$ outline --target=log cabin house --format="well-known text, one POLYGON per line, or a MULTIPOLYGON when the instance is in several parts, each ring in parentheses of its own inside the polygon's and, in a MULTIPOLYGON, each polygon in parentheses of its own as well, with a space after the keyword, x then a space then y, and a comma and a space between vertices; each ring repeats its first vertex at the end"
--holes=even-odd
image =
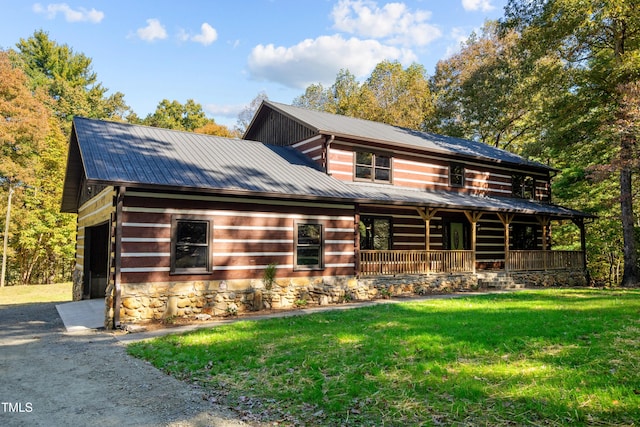
POLYGON ((109 328, 173 316, 216 315, 306 303, 323 304, 395 294, 410 294, 513 284, 586 284, 585 223, 592 215, 552 204, 550 185, 555 170, 543 164, 477 142, 432 134, 266 101, 260 106, 242 140, 82 118, 74 118, 61 210, 78 214, 76 262, 74 273, 74 300, 105 297, 105 326, 109 328), (571 220, 580 232, 581 251, 551 251, 551 222, 571 220))

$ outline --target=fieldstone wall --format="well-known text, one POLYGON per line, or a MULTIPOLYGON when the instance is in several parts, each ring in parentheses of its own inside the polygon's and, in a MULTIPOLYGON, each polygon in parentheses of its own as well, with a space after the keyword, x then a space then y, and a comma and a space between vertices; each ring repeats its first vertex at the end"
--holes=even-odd
MULTIPOLYGON (((439 275, 428 275, 384 276, 360 279, 351 276, 277 279, 271 289, 266 289, 262 280, 240 280, 185 282, 126 284, 121 285, 121 298, 120 323, 125 324, 142 323, 152 321, 161 321, 170 322, 178 318, 189 318, 206 320, 214 316, 233 315, 266 309, 282 309, 299 307, 338 304, 353 301, 363 301, 394 296, 406 296, 474 289, 477 289, 477 279, 473 274, 439 275)), ((113 312, 106 311, 105 325, 113 324, 113 312)), ((112 290, 107 289, 107 299, 111 301, 112 290)))
MULTIPOLYGON (((299 307, 338 304, 353 301, 364 301, 383 298, 476 290, 481 287, 477 276, 471 273, 442 274, 378 276, 359 278, 350 276, 277 279, 271 289, 267 289, 262 280, 241 280, 125 284, 121 286, 120 322, 124 325, 154 321, 170 322, 178 318, 207 320, 215 316, 226 316, 267 309, 282 309, 299 307)), ((507 274, 513 282, 530 286, 587 286, 586 274, 579 271, 541 272, 515 272, 507 274)), ((105 325, 113 325, 113 293, 112 284, 107 289, 105 325)))
POLYGON ((83 294, 83 279, 84 275, 82 270, 75 268, 72 273, 72 301, 78 301, 82 300, 83 294))
POLYGON ((120 323, 137 323, 156 320, 170 321, 176 318, 191 318, 206 319, 213 316, 233 315, 266 309, 277 309, 318 305, 336 304, 353 299, 362 299, 367 293, 358 289, 358 283, 355 277, 277 279, 271 289, 266 289, 262 280, 242 280, 122 284, 120 293, 122 305, 120 313, 120 323))
POLYGON ((569 270, 559 270, 557 271, 538 271, 516 272, 509 272, 509 276, 511 276, 515 282, 532 287, 556 287, 572 287, 589 286, 587 274, 581 270, 567 271, 569 270))

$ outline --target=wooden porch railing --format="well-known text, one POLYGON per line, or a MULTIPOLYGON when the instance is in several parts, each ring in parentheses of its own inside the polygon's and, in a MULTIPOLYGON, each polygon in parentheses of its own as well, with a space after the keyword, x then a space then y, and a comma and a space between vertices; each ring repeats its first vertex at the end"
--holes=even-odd
MULTIPOLYGON (((469 250, 432 250, 428 251, 420 250, 361 250, 360 255, 360 275, 422 274, 429 273, 474 272, 474 252, 469 250)), ((581 269, 584 265, 584 256, 582 252, 576 251, 534 251, 510 250, 505 265, 507 271, 534 271, 572 269, 581 269)))
POLYGON ((421 274, 431 272, 439 273, 450 272, 472 272, 474 263, 473 256, 473 251, 465 250, 430 251, 418 250, 362 250, 360 254, 360 274, 365 275, 421 274))
POLYGON ((584 254, 579 251, 552 251, 530 250, 510 250, 508 258, 506 262, 506 269, 510 271, 525 271, 548 270, 556 270, 581 268, 584 264, 584 254))

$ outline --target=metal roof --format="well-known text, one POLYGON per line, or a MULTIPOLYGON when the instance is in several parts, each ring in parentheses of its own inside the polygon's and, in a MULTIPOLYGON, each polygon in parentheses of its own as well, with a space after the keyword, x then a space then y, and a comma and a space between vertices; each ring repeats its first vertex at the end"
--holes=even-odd
POLYGON ((197 191, 301 199, 311 199, 344 203, 373 203, 458 208, 544 214, 561 217, 588 216, 590 215, 557 206, 510 198, 480 197, 455 193, 427 192, 380 184, 352 183, 338 180, 323 172, 308 158, 293 148, 268 145, 260 142, 227 138, 135 125, 75 117, 63 193, 62 211, 76 212, 83 177, 90 183, 171 189, 175 191, 197 191))
POLYGON ((368 141, 386 142, 394 145, 421 149, 446 154, 477 158, 494 162, 525 166, 547 170, 556 170, 546 165, 528 159, 505 150, 494 147, 480 142, 409 129, 382 123, 288 105, 265 100, 260 108, 271 108, 296 120, 312 129, 317 133, 360 139, 368 141))

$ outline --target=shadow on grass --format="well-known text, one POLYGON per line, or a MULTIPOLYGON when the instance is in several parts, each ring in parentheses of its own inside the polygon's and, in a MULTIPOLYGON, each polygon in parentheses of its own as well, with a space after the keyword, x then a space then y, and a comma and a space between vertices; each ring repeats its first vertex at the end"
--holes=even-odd
POLYGON ((512 423, 590 424, 598 422, 632 424, 640 418, 640 377, 637 371, 638 317, 640 310, 640 292, 569 291, 558 292, 539 291, 366 307, 352 310, 237 324, 130 346, 131 354, 149 359, 158 367, 181 378, 197 382, 233 401, 250 392, 272 411, 289 411, 307 422, 331 425, 370 423, 391 425, 433 423, 507 424, 512 423))

